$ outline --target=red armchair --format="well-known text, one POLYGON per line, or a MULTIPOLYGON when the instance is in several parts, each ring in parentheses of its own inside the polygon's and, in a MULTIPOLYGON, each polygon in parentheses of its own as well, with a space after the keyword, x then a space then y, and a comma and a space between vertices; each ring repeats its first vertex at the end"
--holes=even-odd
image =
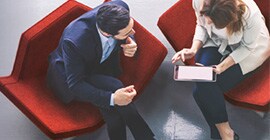
MULTIPOLYGON (((4 77, 0 77, 0 89, 7 98, 12 102, 36 125, 46 134, 52 139, 60 139, 78 135, 95 130, 104 124, 104 122, 97 108, 88 103, 77 102, 73 102, 69 105, 65 105, 56 98, 46 86, 46 72, 48 65, 48 54, 57 47, 60 38, 63 30, 70 22, 87 11, 92 9, 75 1, 68 1, 23 33, 21 37, 17 54, 13 70, 10 76, 4 77)), ((140 95, 142 91, 158 68, 167 54, 167 50, 159 41, 137 22, 135 22, 134 29, 137 31, 135 37, 139 46, 137 58, 125 58, 122 63, 124 73, 120 76, 123 83, 127 85, 132 83, 140 95)))
MULTIPOLYGON (((190 47, 192 42, 193 36, 195 31, 196 19, 194 11, 192 7, 192 0, 180 0, 170 8, 159 18, 158 25, 159 28, 175 50, 175 51, 179 51, 186 47, 190 47)), ((270 78, 269 73, 269 66, 270 60, 268 59, 258 71, 252 76, 246 79, 239 85, 224 95, 226 99, 233 104, 243 107, 260 111, 268 111, 269 109, 270 96, 269 89, 270 78)), ((255 0, 262 12, 265 18, 269 29, 269 0, 255 0)), ((186 64, 190 64, 194 63, 194 60, 189 60, 186 64)))

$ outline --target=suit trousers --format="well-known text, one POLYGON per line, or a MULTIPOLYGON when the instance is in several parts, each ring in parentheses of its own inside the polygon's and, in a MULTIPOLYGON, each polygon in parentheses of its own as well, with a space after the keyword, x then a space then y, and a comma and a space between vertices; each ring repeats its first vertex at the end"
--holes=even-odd
MULTIPOLYGON (((196 82, 195 86, 193 90, 193 96, 203 115, 207 122, 210 127, 211 134, 211 138, 221 139, 215 124, 226 122, 228 121, 228 116, 226 110, 224 95, 223 94, 234 87, 244 79, 252 74, 253 72, 243 75, 239 64, 235 64, 225 71, 217 76, 217 82, 196 82)), ((219 64, 223 56, 218 52, 218 47, 208 47, 202 48, 197 52, 195 58, 196 63, 200 63, 206 66, 216 65, 219 64)))
MULTIPOLYGON (((153 133, 147 124, 137 111, 136 106, 132 103, 129 104, 125 106, 119 106, 115 105, 109 108, 110 109, 103 108, 99 108, 104 119, 107 125, 107 129, 109 137, 112 140, 126 140, 126 126, 128 126, 131 132, 136 140, 152 140, 154 139, 154 135, 153 133)), ((123 85, 121 81, 111 76, 96 74, 98 75, 93 75, 86 79, 87 81, 97 88, 112 92, 113 93, 118 89, 123 87, 123 85)), ((87 95, 75 95, 75 99, 81 101, 89 101, 86 99, 88 99, 87 95)))

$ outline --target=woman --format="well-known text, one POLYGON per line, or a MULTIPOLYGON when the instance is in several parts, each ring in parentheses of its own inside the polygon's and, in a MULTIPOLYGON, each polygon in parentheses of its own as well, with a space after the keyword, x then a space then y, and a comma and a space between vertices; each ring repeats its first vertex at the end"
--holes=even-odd
POLYGON ((270 53, 270 43, 269 32, 266 27, 264 19, 258 7, 253 0, 193 0, 193 7, 195 11, 197 19, 197 23, 193 41, 191 48, 186 48, 176 53, 172 59, 172 64, 179 60, 184 61, 195 56, 195 62, 207 66, 214 65, 213 69, 218 75, 217 82, 197 82, 193 92, 193 95, 195 100, 203 114, 211 130, 211 137, 215 139, 231 140, 235 139, 239 139, 239 137, 230 127, 228 120, 223 93, 234 87, 237 84, 247 77, 269 57, 270 53))

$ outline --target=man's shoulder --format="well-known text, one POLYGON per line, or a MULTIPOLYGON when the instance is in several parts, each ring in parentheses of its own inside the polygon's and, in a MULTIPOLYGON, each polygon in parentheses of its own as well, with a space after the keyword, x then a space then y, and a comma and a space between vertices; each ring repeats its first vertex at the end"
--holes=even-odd
POLYGON ((69 39, 76 38, 83 38, 87 36, 91 36, 93 34, 93 30, 95 30, 92 28, 96 28, 95 25, 95 23, 91 23, 81 20, 77 20, 73 22, 67 26, 63 34, 63 37, 66 38, 71 38, 69 39))
POLYGON ((71 44, 70 48, 71 47, 74 48, 77 52, 84 56, 86 56, 87 52, 94 52, 95 47, 94 47, 97 41, 96 40, 98 34, 97 34, 93 31, 84 25, 83 24, 79 24, 79 22, 74 24, 77 25, 83 25, 81 26, 71 26, 71 27, 66 29, 65 33, 63 35, 62 43, 66 44, 71 44))

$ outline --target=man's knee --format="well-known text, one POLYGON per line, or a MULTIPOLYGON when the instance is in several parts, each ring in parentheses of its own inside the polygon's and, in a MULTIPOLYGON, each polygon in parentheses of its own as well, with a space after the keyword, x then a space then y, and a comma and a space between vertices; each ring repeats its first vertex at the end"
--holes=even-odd
POLYGON ((111 91, 115 92, 117 90, 124 87, 123 83, 118 79, 114 78, 114 80, 112 80, 113 82, 110 86, 111 91))

